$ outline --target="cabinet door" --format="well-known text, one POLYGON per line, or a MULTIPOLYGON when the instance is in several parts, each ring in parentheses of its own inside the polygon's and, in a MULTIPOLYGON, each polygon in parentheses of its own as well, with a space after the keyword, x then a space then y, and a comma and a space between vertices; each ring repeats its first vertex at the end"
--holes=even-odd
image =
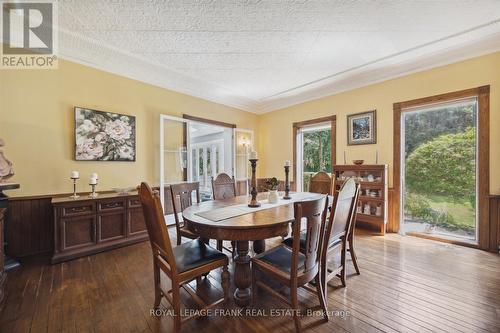
POLYGON ((60 219, 61 229, 61 251, 82 247, 95 245, 96 241, 95 217, 93 215, 89 216, 85 216, 60 219))
POLYGON ((128 199, 128 203, 127 205, 128 209, 127 218, 127 223, 128 231, 127 229, 128 236, 133 236, 146 234, 147 232, 142 207, 138 196, 133 196, 128 199))
POLYGON ((97 217, 97 243, 104 242, 124 238, 126 237, 126 215, 124 210, 116 212, 103 214, 99 214, 97 217))
POLYGON ((146 234, 147 232, 145 221, 142 208, 136 208, 134 209, 129 209, 128 214, 128 232, 130 236, 133 236, 141 234, 146 234))

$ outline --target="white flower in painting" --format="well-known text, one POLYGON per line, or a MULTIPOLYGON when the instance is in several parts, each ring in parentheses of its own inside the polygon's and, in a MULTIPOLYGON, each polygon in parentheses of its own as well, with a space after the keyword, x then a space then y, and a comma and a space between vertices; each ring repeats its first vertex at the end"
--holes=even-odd
POLYGON ((94 133, 99 131, 98 127, 90 120, 89 119, 85 119, 82 123, 77 129, 77 133, 80 135, 84 136, 90 134, 90 133, 94 133))
POLYGON ((92 139, 80 138, 77 141, 76 153, 78 158, 85 160, 94 160, 99 158, 103 156, 104 151, 103 147, 100 143, 94 142, 96 141, 92 139))
POLYGON ((121 120, 126 123, 128 124, 129 123, 129 119, 131 119, 127 116, 120 116, 120 120, 121 120))
POLYGON ((127 145, 124 145, 119 147, 118 152, 121 159, 132 160, 133 160, 134 156, 134 152, 133 148, 127 145))
POLYGON ((125 122, 119 119, 117 119, 113 121, 107 121, 105 125, 105 133, 111 138, 115 140, 125 140, 130 138, 132 130, 131 126, 129 125, 125 122))
POLYGON ((106 141, 107 135, 103 132, 98 133, 95 137, 95 141, 100 143, 104 143, 106 141))

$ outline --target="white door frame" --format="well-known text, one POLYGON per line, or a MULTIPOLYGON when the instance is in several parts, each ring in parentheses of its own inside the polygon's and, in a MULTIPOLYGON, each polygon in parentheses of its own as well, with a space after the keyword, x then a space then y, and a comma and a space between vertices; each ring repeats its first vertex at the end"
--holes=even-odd
POLYGON ((180 122, 186 124, 186 145, 187 163, 186 167, 188 171, 187 174, 187 180, 188 182, 192 180, 192 167, 191 169, 192 160, 189 137, 190 135, 190 120, 178 117, 160 114, 160 174, 160 199, 164 210, 165 205, 164 198, 164 188, 166 184, 165 181, 165 165, 164 161, 165 155, 165 144, 164 121, 167 120, 180 122))

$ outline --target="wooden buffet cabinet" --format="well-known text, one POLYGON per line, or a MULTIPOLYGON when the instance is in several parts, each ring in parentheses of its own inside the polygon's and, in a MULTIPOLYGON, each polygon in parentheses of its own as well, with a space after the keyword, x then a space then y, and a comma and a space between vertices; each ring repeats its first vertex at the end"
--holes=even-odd
POLYGON ((121 195, 113 193, 101 194, 94 199, 84 195, 76 199, 68 197, 56 197, 52 199, 52 203, 54 211, 54 250, 51 262, 56 263, 143 241, 148 239, 142 208, 136 191, 126 195, 121 195))

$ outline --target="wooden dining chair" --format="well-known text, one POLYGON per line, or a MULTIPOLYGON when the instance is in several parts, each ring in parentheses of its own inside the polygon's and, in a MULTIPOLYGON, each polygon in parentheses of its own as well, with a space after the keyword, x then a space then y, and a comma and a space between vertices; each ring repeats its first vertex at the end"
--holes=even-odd
MULTIPOLYGON (((223 200, 233 198, 237 196, 236 188, 236 184, 234 176, 232 177, 225 173, 220 173, 216 178, 212 177, 211 180, 212 186, 213 200, 223 200)), ((217 240, 217 249, 222 251, 223 247, 223 240, 217 240)), ((231 241, 232 249, 226 249, 231 252, 234 258, 235 252, 235 242, 231 241)))
POLYGON ((328 205, 328 196, 315 200, 294 202, 294 221, 292 227, 293 243, 291 248, 283 244, 256 256, 252 260, 252 296, 255 301, 258 287, 264 290, 292 307, 296 331, 300 333, 301 329, 298 300, 298 288, 303 287, 312 292, 316 293, 323 311, 324 320, 328 320, 328 316, 325 295, 319 274, 322 244, 328 205), (290 288, 290 300, 265 283, 266 279, 256 277, 260 274, 265 275, 290 288), (300 251, 300 229, 302 219, 306 220, 307 227, 305 252, 300 251), (311 281, 315 282, 316 290, 311 289, 307 285, 311 281))
POLYGON ((187 242, 172 249, 172 247, 167 227, 165 222, 159 195, 157 191, 153 192, 147 183, 141 183, 139 190, 139 197, 142 205, 146 225, 152 250, 153 259, 154 281, 155 294, 154 309, 159 308, 163 296, 172 305, 174 313, 174 331, 178 333, 182 324, 191 319, 198 317, 203 311, 196 312, 195 315, 182 318, 180 311, 181 302, 180 295, 180 288, 185 289, 202 310, 207 310, 216 306, 222 302, 229 300, 229 292, 230 276, 228 270, 228 256, 204 243, 198 239, 187 242), (224 297, 210 304, 205 303, 188 284, 191 281, 222 266, 221 280, 224 293, 224 297), (164 272, 171 281, 171 289, 167 291, 162 288, 161 283, 160 271, 164 272))
POLYGON ((236 185, 235 181, 234 176, 232 177, 225 173, 220 173, 216 178, 212 177, 211 179, 212 183, 212 191, 214 200, 222 200, 236 197, 236 185))
POLYGON ((175 221, 176 225, 177 239, 177 245, 181 245, 181 238, 184 237, 191 239, 195 239, 199 236, 189 229, 180 216, 185 209, 192 206, 193 202, 192 198, 193 196, 193 192, 195 193, 196 203, 200 203, 200 199, 199 182, 195 182, 191 183, 183 183, 170 185, 172 204, 175 221))
POLYGON ((332 184, 332 179, 328 173, 321 171, 320 171, 313 176, 310 181, 308 191, 310 192, 331 195, 332 193, 332 188, 333 182, 332 184))
POLYGON ((326 297, 328 282, 335 277, 340 278, 342 285, 346 287, 346 256, 348 237, 352 227, 359 195, 359 189, 360 185, 350 178, 344 183, 334 199, 332 207, 332 212, 326 225, 326 230, 324 236, 323 247, 321 257, 321 280, 326 297), (337 259, 340 251, 340 262, 334 260, 335 266, 331 266, 331 259, 337 259))

